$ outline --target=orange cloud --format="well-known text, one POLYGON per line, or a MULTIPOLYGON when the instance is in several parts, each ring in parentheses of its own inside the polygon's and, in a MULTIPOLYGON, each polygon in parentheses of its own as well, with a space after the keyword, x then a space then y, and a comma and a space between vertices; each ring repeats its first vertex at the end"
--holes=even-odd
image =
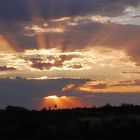
POLYGON ((62 90, 62 92, 66 92, 69 91, 75 87, 75 84, 68 84, 70 85, 66 85, 62 90))
POLYGON ((138 80, 129 80, 127 81, 121 81, 113 83, 111 83, 111 81, 107 83, 106 83, 95 81, 88 82, 82 85, 77 88, 79 92, 82 91, 92 93, 98 93, 96 92, 101 93, 99 92, 103 93, 116 92, 126 93, 127 92, 140 92, 140 81, 138 80))

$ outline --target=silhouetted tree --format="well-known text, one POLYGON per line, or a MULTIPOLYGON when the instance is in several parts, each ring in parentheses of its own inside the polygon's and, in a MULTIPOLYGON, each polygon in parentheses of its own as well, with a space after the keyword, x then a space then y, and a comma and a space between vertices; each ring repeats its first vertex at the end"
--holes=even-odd
POLYGON ((54 108, 57 109, 57 104, 56 105, 55 103, 54 108))

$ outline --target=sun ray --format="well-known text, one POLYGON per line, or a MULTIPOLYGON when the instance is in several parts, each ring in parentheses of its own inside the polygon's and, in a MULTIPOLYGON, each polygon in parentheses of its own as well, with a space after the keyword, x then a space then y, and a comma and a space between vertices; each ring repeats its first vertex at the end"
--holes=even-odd
POLYGON ((10 42, 8 41, 6 37, 2 36, 0 36, 0 51, 3 52, 7 53, 11 52, 9 53, 15 52, 14 48, 10 42))
POLYGON ((47 47, 45 39, 45 35, 43 34, 39 34, 38 36, 37 34, 36 41, 37 39, 38 48, 41 49, 46 49, 47 47))

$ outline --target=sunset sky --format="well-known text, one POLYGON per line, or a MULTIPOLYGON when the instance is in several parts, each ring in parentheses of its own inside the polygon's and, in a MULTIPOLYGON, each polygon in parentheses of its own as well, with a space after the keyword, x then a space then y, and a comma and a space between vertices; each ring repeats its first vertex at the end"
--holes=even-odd
POLYGON ((87 106, 90 107, 94 105, 100 106, 109 103, 113 105, 118 105, 122 103, 127 103, 140 104, 140 0, 0 0, 0 106, 4 107, 8 105, 12 105, 23 106, 29 108, 39 108, 53 106, 57 104, 58 108, 81 107, 87 106))

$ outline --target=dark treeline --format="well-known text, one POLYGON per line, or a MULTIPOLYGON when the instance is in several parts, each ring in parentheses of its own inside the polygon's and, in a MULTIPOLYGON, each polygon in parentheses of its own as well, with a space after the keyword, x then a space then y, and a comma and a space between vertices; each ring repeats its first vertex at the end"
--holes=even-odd
POLYGON ((47 140, 51 139, 62 140, 102 140, 111 139, 115 140, 122 139, 138 139, 140 136, 140 106, 128 104, 123 104, 120 106, 112 106, 108 104, 100 108, 92 107, 94 108, 77 108, 73 109, 53 110, 46 110, 45 108, 39 111, 33 110, 28 110, 22 107, 9 106, 5 109, 0 111, 0 140, 47 140))

